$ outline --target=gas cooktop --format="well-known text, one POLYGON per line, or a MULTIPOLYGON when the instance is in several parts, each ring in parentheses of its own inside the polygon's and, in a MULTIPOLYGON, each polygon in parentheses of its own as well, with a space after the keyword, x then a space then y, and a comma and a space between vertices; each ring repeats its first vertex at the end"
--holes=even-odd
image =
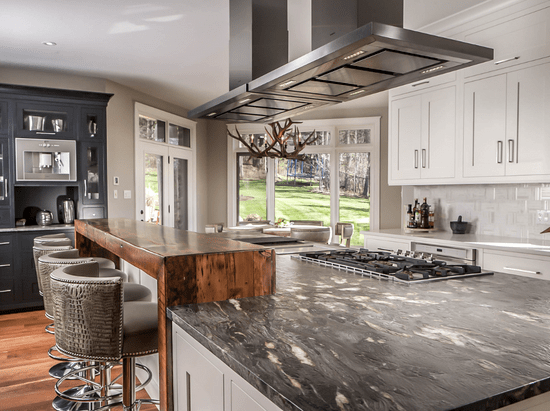
POLYGON ((418 255, 407 251, 404 255, 365 249, 346 249, 326 252, 305 252, 291 257, 307 262, 329 267, 341 269, 365 276, 405 283, 415 283, 489 275, 494 273, 482 271, 480 266, 473 265, 448 263, 444 261, 434 259, 430 256, 418 255))

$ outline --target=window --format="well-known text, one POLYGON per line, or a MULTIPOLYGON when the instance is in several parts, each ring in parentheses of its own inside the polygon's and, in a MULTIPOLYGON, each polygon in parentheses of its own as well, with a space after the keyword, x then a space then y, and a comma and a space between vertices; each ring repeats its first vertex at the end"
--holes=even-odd
MULTIPOLYGON (((378 226, 378 202, 372 200, 378 198, 379 129, 380 118, 375 117, 347 119, 303 121, 299 128, 301 136, 314 131, 319 138, 302 152, 307 156, 302 160, 253 158, 242 144, 228 137, 231 149, 228 155, 230 205, 228 209, 228 221, 230 225, 256 220, 309 220, 322 221, 323 225, 334 227, 336 222, 352 222, 355 228, 352 245, 363 245, 363 240, 360 231, 367 231, 378 226)), ((241 135, 258 146, 263 145, 266 137, 263 125, 235 125, 241 135)), ((333 242, 340 240, 334 237, 333 242)))

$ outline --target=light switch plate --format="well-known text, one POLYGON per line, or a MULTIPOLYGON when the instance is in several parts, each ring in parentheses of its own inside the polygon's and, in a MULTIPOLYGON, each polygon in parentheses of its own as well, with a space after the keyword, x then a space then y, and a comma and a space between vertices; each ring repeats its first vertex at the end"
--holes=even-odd
POLYGON ((115 185, 119 185, 119 178, 120 177, 116 176, 114 177, 113 178, 113 184, 115 185))
POLYGON ((124 190, 124 199, 131 199, 131 190, 124 190))

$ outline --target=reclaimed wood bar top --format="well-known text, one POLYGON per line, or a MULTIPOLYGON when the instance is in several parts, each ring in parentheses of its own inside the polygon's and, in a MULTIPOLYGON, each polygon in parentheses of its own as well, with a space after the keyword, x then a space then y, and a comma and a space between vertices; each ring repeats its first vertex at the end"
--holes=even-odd
POLYGON ((75 220, 75 247, 79 249, 81 256, 93 256, 110 258, 118 265, 121 258, 157 280, 159 332, 159 374, 160 410, 165 411, 172 410, 172 376, 171 327, 166 312, 167 307, 186 304, 219 301, 223 300, 273 294, 275 290, 275 255, 274 250, 214 234, 204 234, 151 224, 129 219, 95 219, 91 220, 75 220))

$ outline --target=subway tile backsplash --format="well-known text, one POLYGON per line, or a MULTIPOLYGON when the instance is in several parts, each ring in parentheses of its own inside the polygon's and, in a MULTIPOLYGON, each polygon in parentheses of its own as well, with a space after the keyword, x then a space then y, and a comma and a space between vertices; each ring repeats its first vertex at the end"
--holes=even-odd
POLYGON ((420 203, 425 196, 429 203, 435 206, 436 229, 450 231, 450 221, 457 220, 458 216, 462 214, 463 220, 470 223, 468 231, 470 233, 529 239, 550 239, 550 234, 539 233, 550 226, 550 221, 546 224, 537 223, 537 210, 543 210, 550 211, 550 184, 500 184, 498 185, 429 186, 417 186, 413 188, 414 198, 418 198, 420 203))

